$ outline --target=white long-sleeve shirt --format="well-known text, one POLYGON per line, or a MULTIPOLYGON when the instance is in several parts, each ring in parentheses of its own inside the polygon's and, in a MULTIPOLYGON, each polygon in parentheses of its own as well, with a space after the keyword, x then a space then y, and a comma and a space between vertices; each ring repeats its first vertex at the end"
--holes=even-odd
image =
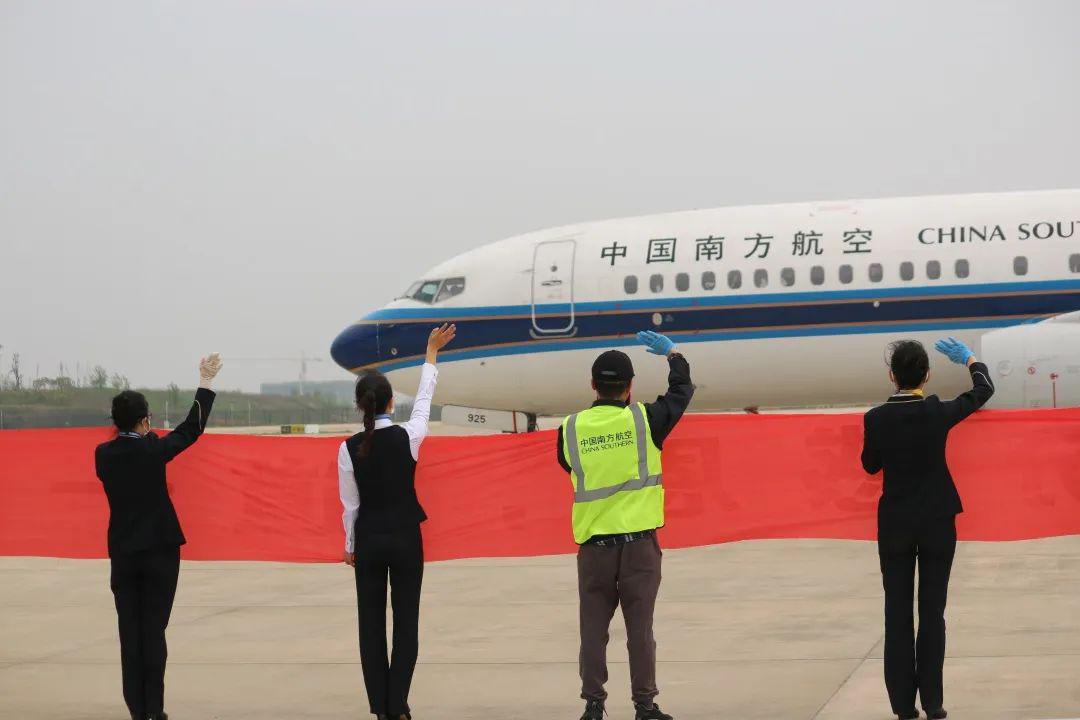
MULTIPOLYGON (((400 425, 407 431, 410 441, 410 448, 413 459, 418 461, 420 446, 428 433, 431 403, 436 387, 438 371, 435 365, 426 363, 422 367, 420 380, 410 418, 400 425)), ((352 462, 346 443, 342 442, 339 448, 337 461, 339 481, 339 493, 343 508, 343 522, 345 533, 345 552, 354 552, 354 527, 360 504, 359 492, 355 479, 352 462)), ((381 417, 375 420, 375 431, 394 425, 389 418, 381 417)))

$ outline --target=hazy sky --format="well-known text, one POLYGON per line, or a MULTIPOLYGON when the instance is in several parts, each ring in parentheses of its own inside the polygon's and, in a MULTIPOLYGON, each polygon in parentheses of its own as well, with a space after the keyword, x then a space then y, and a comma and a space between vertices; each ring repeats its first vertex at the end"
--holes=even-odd
POLYGON ((56 375, 58 362, 106 365, 142 385, 195 384, 198 354, 217 349, 226 356, 223 386, 254 388, 259 381, 294 378, 294 364, 228 362, 230 357, 291 357, 303 352, 327 358, 312 377, 343 377, 327 356, 330 341, 344 325, 388 301, 432 265, 468 248, 524 231, 583 220, 693 208, 779 201, 1080 186, 1080 3, 1035 1, 797 2, 318 2, 314 0, 62 2, 0 0, 0 360, 6 372, 12 349, 41 374, 56 375))

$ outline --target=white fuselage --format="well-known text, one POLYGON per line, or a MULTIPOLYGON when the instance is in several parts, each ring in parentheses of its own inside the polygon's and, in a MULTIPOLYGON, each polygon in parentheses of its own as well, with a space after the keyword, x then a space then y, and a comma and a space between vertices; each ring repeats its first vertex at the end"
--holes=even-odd
MULTIPOLYGON (((402 392, 412 392, 429 327, 449 319, 459 324, 458 340, 443 354, 438 403, 551 414, 570 412, 590 403, 589 367, 600 350, 614 346, 629 351, 636 367, 635 396, 650 400, 666 386, 666 363, 635 346, 633 332, 646 328, 670 335, 690 362, 696 389, 693 410, 867 404, 881 401, 891 390, 885 363, 886 345, 897 338, 914 338, 926 343, 951 334, 980 351, 982 336, 989 331, 1080 309, 1080 190, 1040 192, 927 197, 723 208, 604 221, 535 232, 487 245, 447 261, 423 275, 428 282, 342 332, 331 351, 347 369, 382 368, 402 392)), ((967 388, 967 372, 935 355, 930 390, 947 396, 967 388)))

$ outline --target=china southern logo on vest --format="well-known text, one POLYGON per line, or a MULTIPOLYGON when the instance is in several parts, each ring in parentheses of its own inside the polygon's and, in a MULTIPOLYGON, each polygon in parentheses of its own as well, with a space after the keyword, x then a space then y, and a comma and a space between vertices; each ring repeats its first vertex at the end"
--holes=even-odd
POLYGON ((579 441, 580 450, 582 454, 586 454, 610 450, 635 444, 632 430, 613 433, 604 433, 583 437, 579 441))

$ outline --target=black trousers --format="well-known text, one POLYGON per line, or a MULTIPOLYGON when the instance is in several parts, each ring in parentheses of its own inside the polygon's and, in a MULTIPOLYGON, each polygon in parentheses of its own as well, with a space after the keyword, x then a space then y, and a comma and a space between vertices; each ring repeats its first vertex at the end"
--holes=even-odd
POLYGON ((149 714, 162 712, 164 708, 164 680, 167 656, 165 632, 171 615, 178 579, 180 560, 180 547, 168 547, 111 557, 111 585, 118 618, 124 698, 131 715, 142 718, 149 714))
POLYGON ((887 690, 893 712, 897 714, 914 714, 917 691, 924 710, 933 711, 943 707, 943 669, 946 641, 945 612, 948 584, 956 546, 955 516, 912 521, 879 517, 878 545, 885 597, 885 630, 884 671, 887 690), (919 624, 917 638, 913 626, 914 581, 916 562, 919 568, 918 605, 919 624))
POLYGON ((355 544, 355 575, 358 605, 361 664, 371 712, 375 714, 386 714, 394 718, 409 712, 408 697, 418 655, 418 635, 419 609, 423 570, 423 546, 420 526, 416 525, 389 533, 357 533, 355 544), (393 642, 391 654, 388 659, 386 621, 387 585, 389 580, 393 618, 393 642))

